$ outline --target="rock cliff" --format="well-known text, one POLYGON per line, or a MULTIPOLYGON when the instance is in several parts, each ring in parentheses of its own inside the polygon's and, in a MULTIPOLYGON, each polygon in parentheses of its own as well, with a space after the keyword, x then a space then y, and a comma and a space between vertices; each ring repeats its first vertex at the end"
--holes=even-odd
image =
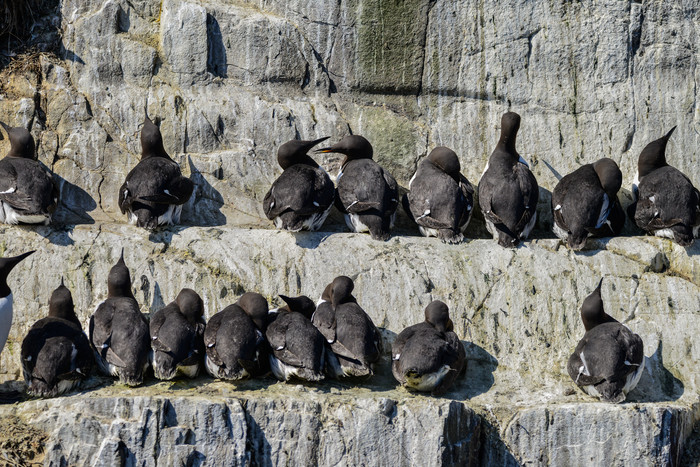
MULTIPOLYGON (((423 308, 434 298, 447 302, 469 358, 466 378, 444 398, 422 397, 396 388, 385 360, 384 375, 364 384, 326 383, 315 387, 278 384, 270 380, 232 385, 201 378, 191 383, 153 383, 131 390, 95 377, 83 393, 48 401, 31 401, 0 408, 0 417, 18 417, 47 439, 44 462, 74 464, 453 465, 630 465, 697 464, 697 424, 700 419, 700 243, 686 250, 666 240, 643 237, 628 223, 625 238, 591 240, 585 251, 573 254, 552 237, 549 199, 557 177, 604 156, 618 161, 629 189, 642 147, 678 124, 667 151, 668 160, 699 185, 700 112, 698 103, 700 4, 653 1, 531 1, 353 0, 334 2, 285 1, 63 0, 43 26, 56 25, 57 53, 27 54, 0 71, 0 119, 29 127, 37 140, 39 160, 52 170, 60 185, 62 202, 52 227, 0 227, 0 255, 39 250, 9 277, 16 297, 14 326, 0 360, 0 381, 20 379, 19 342, 34 321, 48 313, 47 299, 64 274, 83 323, 106 294, 106 275, 123 245, 141 310, 148 314, 173 299, 181 287, 194 287, 203 297, 208 318, 246 291, 259 291, 275 304, 279 293, 317 295, 336 274, 353 277, 358 300, 383 330, 387 345, 403 327, 421 320, 423 308), (394 238, 384 244, 346 231, 336 212, 319 233, 274 232, 261 210, 264 193, 277 175, 276 148, 288 139, 363 134, 374 144, 376 157, 405 189, 418 161, 435 145, 446 145, 458 152, 464 173, 475 185, 497 138, 500 115, 510 109, 524 116, 517 146, 539 180, 541 195, 536 239, 514 250, 504 250, 485 238, 477 218, 466 234, 474 239, 456 247, 420 237, 404 218, 394 238), (564 363, 584 332, 577 310, 602 275, 605 310, 643 337, 649 368, 625 405, 598 404, 578 391, 567 376, 564 363), (138 132, 145 110, 160 121, 166 149, 196 183, 195 194, 183 211, 184 226, 151 233, 125 225, 116 202, 116 191, 139 158, 138 132)), ((338 172, 338 155, 316 158, 331 173, 338 172)))

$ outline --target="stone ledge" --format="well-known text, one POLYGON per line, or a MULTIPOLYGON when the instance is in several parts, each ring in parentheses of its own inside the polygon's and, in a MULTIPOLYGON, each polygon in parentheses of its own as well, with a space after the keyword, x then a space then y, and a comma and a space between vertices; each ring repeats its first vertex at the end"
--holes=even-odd
POLYGON ((19 344, 32 323, 47 313, 47 300, 63 274, 73 294, 79 319, 86 325, 93 310, 106 296, 106 276, 123 245, 136 297, 145 313, 156 310, 173 299, 182 287, 192 287, 203 296, 207 318, 234 301, 244 291, 259 291, 276 306, 279 294, 306 294, 315 299, 330 280, 341 273, 351 276, 356 281, 355 296, 379 327, 383 327, 389 343, 401 329, 422 319, 423 308, 438 297, 449 305, 457 334, 468 343, 469 358, 488 369, 482 391, 525 402, 534 399, 528 388, 537 387, 542 394, 562 395, 571 385, 563 365, 584 331, 578 316, 580 303, 604 274, 603 295, 607 311, 641 335, 650 364, 649 385, 642 378, 640 401, 672 400, 697 392, 700 381, 693 362, 700 361, 700 346, 695 338, 700 332, 700 244, 686 250, 666 240, 647 237, 625 237, 592 241, 590 250, 574 254, 552 239, 533 240, 514 250, 503 249, 490 240, 473 240, 457 246, 445 245, 436 239, 402 236, 376 243, 368 235, 323 232, 294 234, 269 230, 185 227, 153 233, 122 224, 102 224, 65 230, 47 228, 1 227, 3 256, 31 249, 40 250, 10 276, 10 286, 15 292, 15 318, 8 345, 1 355, 3 378, 19 378, 19 344))
POLYGON ((684 442, 700 417, 700 400, 692 404, 664 403, 633 403, 616 406, 600 403, 568 403, 526 408, 509 405, 483 405, 450 397, 438 398, 414 394, 382 382, 362 388, 338 383, 325 383, 315 386, 276 383, 269 379, 238 384, 200 380, 180 383, 157 382, 134 390, 117 384, 57 399, 29 401, 0 408, 0 419, 15 414, 47 434, 45 464, 121 465, 139 461, 139 465, 173 465, 181 462, 208 465, 497 465, 543 464, 554 465, 675 465, 680 458, 684 442))

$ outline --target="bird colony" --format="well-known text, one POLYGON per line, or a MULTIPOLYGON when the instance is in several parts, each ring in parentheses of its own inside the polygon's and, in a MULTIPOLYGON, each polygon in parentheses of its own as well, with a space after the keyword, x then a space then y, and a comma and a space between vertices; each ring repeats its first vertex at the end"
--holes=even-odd
MULTIPOLYGON (((49 299, 49 315, 35 322, 21 344, 21 363, 29 395, 49 398, 74 390, 94 371, 113 376, 128 386, 140 386, 151 374, 158 379, 193 378, 204 372, 215 378, 234 382, 273 374, 278 380, 316 382, 329 378, 347 378, 358 383, 372 377, 384 353, 381 332, 353 295, 354 280, 343 275, 330 279, 316 302, 306 296, 290 297, 279 293, 285 305, 271 310, 263 295, 249 291, 205 321, 204 302, 195 289, 184 288, 171 302, 147 319, 133 294, 130 273, 123 254, 106 277, 108 295, 90 317, 88 330, 83 330, 74 310, 73 297, 62 280, 49 299)), ((295 232, 321 229, 334 205, 342 213, 351 232, 366 232, 377 241, 389 240, 400 204, 422 235, 459 247, 477 204, 495 241, 504 248, 517 248, 530 234, 537 219, 538 183, 515 145, 522 118, 512 111, 502 115, 500 136, 476 187, 462 174, 458 154, 446 147, 435 147, 418 166, 403 197, 392 174, 373 160, 373 145, 361 135, 349 135, 326 147, 313 149, 329 138, 289 141, 278 148, 278 162, 283 171, 264 196, 263 211, 275 228, 295 232), (322 153, 339 153, 345 156, 335 180, 311 156, 322 153)), ((614 160, 603 158, 562 177, 552 193, 553 232, 572 250, 582 250, 589 236, 619 236, 627 215, 647 234, 669 238, 682 246, 690 246, 700 233, 700 194, 688 177, 667 162, 665 148, 675 128, 642 149, 633 188, 634 200, 625 213, 618 198, 623 176, 614 160)), ((646 362, 640 337, 605 311, 601 280, 581 304, 580 315, 585 331, 565 366, 574 384, 591 396, 619 404, 638 383, 646 362)), ((424 320, 400 331, 390 349, 391 370, 397 382, 410 390, 443 395, 459 377, 469 377, 464 345, 454 330, 447 304, 437 299, 424 308, 424 320)), ((141 131, 141 159, 114 195, 127 222, 148 230, 165 229, 180 222, 182 208, 196 188, 165 150, 159 127, 146 114, 141 131)), ((0 162, 0 222, 8 224, 49 224, 61 196, 49 172, 36 160, 34 139, 25 128, 2 125, 11 143, 10 151, 0 162)), ((0 258, 0 350, 4 347, 12 323, 13 299, 6 277, 34 250, 18 256, 0 258)))

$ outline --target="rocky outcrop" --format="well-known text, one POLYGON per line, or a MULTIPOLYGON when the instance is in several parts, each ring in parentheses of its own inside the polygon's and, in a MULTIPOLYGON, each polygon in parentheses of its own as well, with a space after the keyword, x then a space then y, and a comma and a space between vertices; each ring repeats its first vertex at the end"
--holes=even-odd
MULTIPOLYGON (((188 227, 152 233, 126 225, 103 224, 66 230, 2 228, 3 239, 21 233, 6 254, 33 248, 40 249, 20 273, 12 275, 10 285, 17 293, 15 325, 1 361, 7 377, 18 378, 18 342, 35 319, 46 314, 48 297, 62 273, 75 298, 78 314, 83 323, 106 294, 106 275, 124 245, 135 293, 143 312, 152 312, 173 299, 181 287, 194 287, 202 296, 209 317, 247 291, 257 290, 277 305, 277 294, 306 294, 315 298, 333 276, 343 273, 355 279, 357 300, 383 330, 387 347, 403 327, 421 320, 424 306, 437 297, 449 303, 456 332, 464 339, 468 357, 467 375, 444 400, 397 391, 388 366, 388 354, 376 380, 360 383, 358 388, 332 382, 299 391, 266 379, 252 392, 236 393, 236 386, 205 379, 186 385, 188 392, 166 383, 131 390, 118 386, 54 401, 25 403, 15 410, 46 431, 63 448, 52 450, 57 458, 86 455, 83 448, 72 448, 65 432, 84 433, 83 424, 106 423, 94 436, 102 441, 104 433, 122 433, 107 444, 95 444, 88 456, 115 452, 158 462, 158 453, 145 446, 171 443, 168 430, 143 427, 167 400, 184 412, 184 420, 195 420, 197 411, 216 410, 246 422, 247 451, 226 452, 242 463, 246 455, 264 455, 274 465, 301 449, 299 465, 326 464, 329 457, 344 451, 349 466, 369 455, 361 442, 347 444, 349 439, 386 439, 381 455, 407 451, 406 466, 418 455, 447 466, 449 452, 457 459, 477 459, 484 464, 521 462, 607 465, 641 459, 651 465, 675 462, 700 413, 697 370, 700 303, 697 248, 686 250, 660 238, 620 238, 595 242, 592 249, 573 254, 555 240, 539 239, 514 250, 503 249, 490 240, 473 240, 457 247, 416 236, 401 236, 384 243, 360 234, 283 232, 213 227, 188 227), (579 316, 579 304, 602 276, 606 310, 642 336, 648 365, 638 388, 629 395, 630 403, 617 407, 597 403, 577 390, 566 373, 565 362, 584 331, 579 316), (133 424, 117 432, 109 413, 136 396, 133 424), (400 408, 389 426, 382 425, 382 396, 400 408), (311 437, 305 445, 288 433, 287 423, 311 437), (428 442, 421 436, 427 419, 436 433, 428 442), (64 413, 61 418, 34 419, 34 413, 64 413), (50 264, 55 274, 35 274, 43 264, 50 264), (447 440, 466 440, 468 447, 451 447, 447 440), (330 435, 346 441, 342 446, 328 440, 330 435), (329 419, 345 430, 331 431, 329 419), (367 414, 368 420, 359 422, 360 414, 367 414)), ((194 421, 188 426, 196 440, 220 429, 206 424, 203 432, 191 427, 201 425, 194 421)), ((199 456, 200 448, 184 447, 176 455, 199 456)), ((380 457, 382 464, 393 465, 391 457, 380 457)))
POLYGON ((680 458, 680 438, 686 437, 698 411, 672 404, 663 407, 646 404, 613 407, 608 404, 562 404, 516 412, 501 434, 493 425, 492 407, 481 407, 460 401, 456 392, 449 397, 455 400, 411 396, 403 390, 390 389, 387 384, 370 383, 370 390, 338 384, 317 388, 302 386, 249 382, 238 385, 198 381, 195 385, 161 383, 136 390, 119 386, 59 399, 21 403, 12 413, 30 422, 35 430, 46 430, 45 463, 56 465, 338 465, 425 466, 448 465, 616 465, 634 461, 636 465, 677 465, 680 458))
MULTIPOLYGON (((700 245, 685 249, 664 240, 638 236, 590 241, 584 252, 569 252, 550 233, 549 194, 560 175, 603 156, 617 160, 630 187, 640 149, 678 124, 667 151, 669 161, 698 184, 700 124, 696 91, 700 10, 690 5, 669 5, 661 1, 477 2, 360 0, 324 2, 266 0, 222 2, 199 0, 65 0, 45 25, 58 25, 59 54, 32 54, 0 71, 0 119, 30 127, 38 142, 38 159, 53 171, 63 199, 52 227, 0 227, 0 255, 39 250, 9 277, 16 300, 14 326, 0 360, 0 380, 20 379, 19 343, 33 322, 46 314, 49 295, 64 274, 83 324, 106 293, 106 275, 123 245, 142 312, 152 312, 173 299, 181 287, 193 287, 202 295, 209 317, 247 291, 260 291, 275 305, 279 293, 317 296, 334 275, 345 274, 355 279, 357 299, 383 330, 387 345, 403 327, 421 320, 423 308, 433 299, 445 300, 468 352, 468 375, 444 400, 397 391, 385 361, 384 375, 357 387, 327 382, 316 389, 261 382, 239 388, 204 378, 184 385, 154 384, 128 391, 118 385, 50 401, 32 401, 1 409, 0 415, 17 415, 48 435, 47 463, 142 463, 319 464, 453 464, 513 465, 520 463, 570 465, 673 464, 700 416, 700 377, 695 367, 700 358, 700 245), (262 212, 262 197, 281 170, 276 164, 276 148, 288 139, 363 134, 374 144, 376 157, 405 189, 418 161, 434 146, 446 145, 457 151, 465 174, 475 185, 495 142, 500 115, 510 109, 524 116, 517 146, 541 183, 537 238, 514 250, 502 249, 484 237, 477 218, 469 228, 466 243, 454 247, 421 237, 405 220, 389 243, 347 233, 336 211, 319 234, 274 232, 262 212), (584 330, 577 313, 581 302, 603 275, 606 310, 643 337, 649 367, 627 404, 613 407, 596 403, 575 389, 563 366, 584 330), (117 190, 139 157, 138 131, 145 109, 159 121, 167 149, 197 186, 183 213, 184 226, 152 233, 126 226, 117 205, 117 190)), ((338 172, 338 155, 316 157, 330 173, 338 172)))

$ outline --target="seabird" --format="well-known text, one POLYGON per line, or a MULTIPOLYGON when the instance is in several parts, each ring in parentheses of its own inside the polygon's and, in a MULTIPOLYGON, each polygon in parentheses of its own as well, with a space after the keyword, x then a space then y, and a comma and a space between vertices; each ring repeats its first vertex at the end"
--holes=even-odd
POLYGON ((466 369, 466 352, 459 338, 453 331, 453 324, 449 317, 449 310, 446 304, 437 300, 430 303, 425 310, 425 321, 411 326, 403 330, 397 337, 392 346, 392 372, 397 381, 402 385, 418 391, 429 391, 436 395, 444 394, 453 384, 458 375, 466 369))
POLYGON ((373 160, 373 149, 368 140, 358 134, 345 137, 333 146, 317 150, 320 153, 340 153, 346 156, 336 179, 337 185, 336 205, 340 211, 344 213, 346 222, 352 232, 369 232, 373 239, 387 241, 390 237, 390 230, 393 225, 398 204, 398 186, 392 175, 373 160))
POLYGON ((35 158, 35 142, 29 131, 24 128, 18 127, 11 128, 1 121, 0 124, 8 134, 11 147, 9 153, 0 162, 0 222, 8 224, 16 224, 23 223, 48 225, 51 221, 51 215, 55 211, 58 201, 59 191, 50 174, 35 158))
POLYGON ((171 380, 180 375, 193 378, 198 375, 204 356, 204 344, 203 337, 205 326, 203 300, 193 289, 183 288, 175 300, 162 309, 155 312, 149 321, 151 344, 153 351, 153 368, 155 377, 162 380, 171 380))
POLYGON ((507 112, 502 116, 500 139, 488 162, 478 186, 479 203, 485 218, 487 228, 500 245, 506 247, 515 247, 523 239, 528 237, 536 222, 536 210, 539 194, 537 181, 525 162, 515 148, 516 138, 521 118, 517 113, 507 112))
POLYGON ((645 362, 642 339, 605 312, 601 295, 601 286, 604 279, 601 279, 596 289, 585 299, 581 308, 581 318, 586 331, 568 362, 567 368, 569 375, 584 392, 607 402, 619 403, 624 401, 629 391, 635 388, 641 377, 645 362))
POLYGON ((142 159, 128 174, 124 183, 119 190, 118 204, 123 214, 128 213, 129 223, 152 230, 161 225, 171 225, 179 223, 183 204, 189 200, 194 188, 193 182, 189 179, 182 176, 179 165, 171 159, 164 148, 161 132, 146 114, 141 133, 142 159))
POLYGON ((346 276, 337 276, 326 290, 330 290, 324 302, 318 305, 312 317, 312 323, 321 333, 337 359, 328 359, 333 364, 338 363, 333 370, 336 377, 348 376, 353 377, 371 376, 382 352, 382 339, 379 331, 365 311, 360 307, 352 293, 354 286, 353 280, 346 276))
POLYGON ((263 203, 264 211, 268 219, 273 220, 277 228, 295 232, 302 230, 318 230, 328 216, 335 198, 335 188, 327 172, 314 161, 307 153, 312 147, 329 138, 326 137, 311 141, 292 140, 282 145, 278 151, 278 162, 284 171, 274 182, 265 197, 263 203))
POLYGON ((420 233, 427 237, 432 236, 437 237, 447 243, 460 243, 463 239, 463 234, 471 218, 473 205, 474 189, 470 182, 462 175, 459 160, 455 152, 445 147, 436 147, 420 164, 409 184, 409 191, 403 198, 404 211, 419 225, 420 233))

